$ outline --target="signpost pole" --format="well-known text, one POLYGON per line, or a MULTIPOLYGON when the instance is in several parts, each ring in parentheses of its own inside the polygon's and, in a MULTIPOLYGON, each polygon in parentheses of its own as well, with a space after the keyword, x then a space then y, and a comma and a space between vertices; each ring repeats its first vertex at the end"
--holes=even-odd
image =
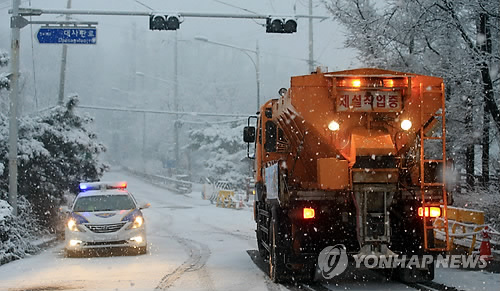
MULTIPOLYGON (((67 53, 67 44, 64 44, 62 50, 62 55, 60 73, 59 94, 58 103, 59 105, 63 105, 64 100, 65 82, 66 69, 67 53)), ((71 0, 68 0, 67 4, 67 8, 70 9, 71 7, 71 0)), ((66 16, 66 21, 70 21, 70 16, 68 13, 66 16)))

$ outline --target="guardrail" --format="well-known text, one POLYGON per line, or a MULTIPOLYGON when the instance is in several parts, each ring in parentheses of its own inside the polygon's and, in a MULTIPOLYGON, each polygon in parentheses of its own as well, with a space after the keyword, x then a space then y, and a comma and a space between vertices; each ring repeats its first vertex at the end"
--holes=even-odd
POLYGON ((152 183, 159 186, 180 194, 186 194, 192 192, 192 182, 181 180, 176 179, 159 175, 151 174, 144 173, 127 167, 123 167, 123 169, 135 175, 147 180, 152 183))
MULTIPOLYGON (((449 242, 450 246, 456 246, 467 247, 469 255, 476 251, 476 244, 478 241, 482 242, 482 238, 485 234, 489 237, 498 237, 500 240, 500 233, 494 229, 489 225, 484 223, 485 220, 483 211, 459 208, 448 206, 447 209, 448 210, 447 214, 449 229, 451 230, 449 233, 450 240, 449 242), (477 238, 478 233, 482 237, 479 239, 477 238), (460 229, 460 233, 456 231, 460 229)), ((444 218, 438 217, 434 222, 434 227, 444 227, 444 218)), ((437 239, 441 240, 445 240, 445 232, 440 230, 434 230, 437 239)), ((496 240, 491 240, 490 243, 496 250, 500 250, 500 241, 496 240)))

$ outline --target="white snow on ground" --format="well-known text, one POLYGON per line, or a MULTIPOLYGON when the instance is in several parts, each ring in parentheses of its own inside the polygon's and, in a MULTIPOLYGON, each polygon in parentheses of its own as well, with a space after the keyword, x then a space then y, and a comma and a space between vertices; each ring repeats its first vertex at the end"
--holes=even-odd
POLYGON ((149 250, 147 255, 137 256, 66 258, 62 254, 63 243, 40 254, 0 266, 0 290, 47 289, 63 290, 67 289, 86 290, 152 290, 156 288, 165 276, 172 273, 185 262, 189 260, 190 255, 202 251, 209 261, 199 270, 187 270, 173 281, 169 289, 188 290, 228 290, 245 289, 266 290, 264 275, 251 261, 245 250, 256 248, 253 230, 252 212, 217 208, 209 202, 202 200, 199 192, 189 196, 174 194, 122 173, 108 173, 103 180, 128 180, 129 189, 139 201, 150 202, 152 207, 144 211, 147 227, 149 250), (189 239, 186 243, 182 239, 189 239))
POLYGON ((436 269, 436 275, 434 281, 451 287, 455 287, 461 290, 469 290, 473 291, 478 290, 487 290, 496 291, 500 289, 500 274, 496 273, 496 274, 487 272, 477 271, 472 271, 453 269, 436 269))
MULTIPOLYGON (((66 258, 62 254, 63 243, 40 254, 0 266, 0 290, 152 290, 156 288, 174 290, 286 290, 285 287, 271 283, 269 279, 251 260, 246 251, 256 249, 254 234, 255 226, 250 209, 236 210, 219 208, 202 199, 199 190, 187 195, 173 194, 167 190, 153 186, 141 180, 120 172, 113 172, 105 175, 104 179, 110 181, 127 180, 129 189, 140 202, 150 202, 152 206, 144 211, 148 233, 149 251, 148 255, 136 256, 66 258)), ((351 273, 323 283, 333 290, 412 290, 408 286, 395 282, 387 282, 384 278, 369 271, 355 270, 351 273)), ((437 269, 436 281, 468 290, 498 290, 490 288, 499 286, 498 274, 493 275, 455 270, 437 269)))

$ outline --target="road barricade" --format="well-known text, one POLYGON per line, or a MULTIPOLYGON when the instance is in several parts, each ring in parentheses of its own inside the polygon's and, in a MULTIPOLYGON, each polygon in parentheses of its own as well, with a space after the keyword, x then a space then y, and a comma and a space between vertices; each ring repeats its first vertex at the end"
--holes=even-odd
POLYGON ((212 192, 207 192, 207 194, 206 195, 210 198, 208 198, 212 204, 217 200, 219 195, 219 191, 223 190, 227 190, 227 191, 231 190, 229 184, 229 182, 225 181, 218 181, 214 184, 209 184, 211 185, 207 188, 212 192))
MULTIPOLYGON (((488 240, 491 245, 498 250, 500 250, 500 242, 493 240, 489 240, 490 237, 495 236, 500 238, 500 233, 489 226, 485 224, 485 219, 484 212, 476 210, 447 206, 447 214, 449 230, 449 243, 450 249, 455 250, 462 248, 466 248, 469 255, 479 253, 477 250, 480 244, 477 244, 478 241, 483 243, 483 238, 488 240)), ((435 239, 441 240, 441 241, 445 240, 445 232, 437 229, 434 232, 435 239)), ((444 219, 440 217, 434 221, 434 227, 444 227, 444 219)))
POLYGON ((219 190, 218 195, 216 201, 216 205, 217 207, 228 208, 235 208, 236 204, 234 200, 234 191, 228 190, 219 190))

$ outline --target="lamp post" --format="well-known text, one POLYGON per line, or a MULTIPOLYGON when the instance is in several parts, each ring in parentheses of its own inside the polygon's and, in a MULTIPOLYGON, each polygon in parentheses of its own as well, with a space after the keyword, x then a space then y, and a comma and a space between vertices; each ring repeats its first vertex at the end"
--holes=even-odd
MULTIPOLYGON (((177 112, 179 111, 178 100, 178 79, 177 52, 177 41, 175 42, 174 57, 174 82, 170 81, 156 77, 152 76, 148 76, 141 72, 136 72, 136 75, 150 79, 166 83, 171 84, 173 83, 174 87, 174 99, 173 97, 174 105, 174 111, 177 112)), ((174 151, 176 164, 176 168, 178 168, 179 158, 180 157, 179 150, 179 116, 176 112, 175 116, 174 127, 174 151)), ((144 120, 146 118, 144 115, 144 120)))
MULTIPOLYGON (((147 137, 146 132, 147 123, 146 116, 146 112, 143 112, 142 133, 142 143, 141 156, 144 168, 146 164, 146 157, 145 159, 146 153, 146 141, 147 137)), ((127 91, 125 91, 115 87, 113 87, 110 89, 116 92, 121 93, 122 93, 133 96, 135 97, 136 95, 131 93, 127 91)), ((135 73, 140 76, 140 75, 144 76, 144 74, 139 72, 135 73)))
POLYGON ((200 36, 198 36, 193 39, 200 41, 208 43, 215 45, 232 48, 243 52, 244 54, 248 56, 254 66, 256 73, 257 98, 257 111, 259 111, 260 101, 260 54, 258 42, 256 42, 256 48, 255 50, 244 48, 239 47, 223 43, 208 40, 208 38, 200 36), (248 53, 254 53, 256 58, 255 59, 248 53))

